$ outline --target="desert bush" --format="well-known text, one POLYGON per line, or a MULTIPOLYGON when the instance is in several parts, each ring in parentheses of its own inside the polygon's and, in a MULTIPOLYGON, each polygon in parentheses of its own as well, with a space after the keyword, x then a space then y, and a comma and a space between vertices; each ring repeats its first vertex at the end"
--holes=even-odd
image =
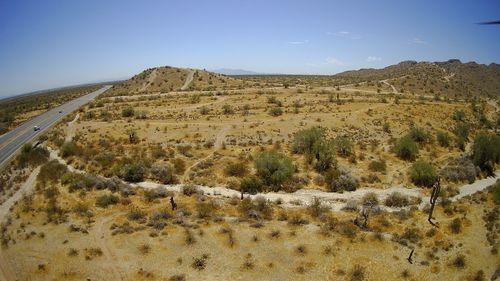
POLYGON ((78 146, 75 142, 71 141, 68 141, 64 142, 60 149, 61 156, 64 158, 72 156, 77 156, 82 154, 82 148, 78 146))
POLYGON ((447 164, 439 173, 442 177, 448 181, 453 182, 457 182, 466 181, 470 183, 474 182, 476 177, 476 168, 473 162, 467 157, 463 156, 454 159, 447 164))
POLYGON ((271 219, 273 211, 271 203, 263 197, 259 196, 253 200, 247 197, 240 201, 238 206, 238 210, 243 217, 255 219, 271 219))
POLYGON ((308 212, 309 212, 312 217, 320 217, 330 210, 328 206, 327 206, 322 203, 320 198, 316 197, 314 197, 312 201, 307 207, 308 212))
POLYGON ((194 185, 190 184, 186 184, 182 186, 181 191, 184 195, 189 196, 200 193, 200 191, 198 187, 194 185))
POLYGON ((55 183, 59 181, 63 175, 67 172, 67 168, 65 165, 61 164, 56 160, 52 160, 44 165, 40 168, 40 171, 37 177, 37 181, 44 183, 50 182, 55 183))
POLYGON ((186 279, 185 275, 183 274, 177 274, 170 276, 168 280, 171 281, 185 281, 186 279))
POLYGON ((236 163, 232 163, 228 164, 224 170, 224 173, 228 176, 242 177, 248 174, 248 169, 247 165, 243 162, 234 162, 236 163))
POLYGON ((500 205, 500 180, 497 180, 495 184, 493 185, 493 189, 492 194, 493 192, 493 198, 494 202, 498 205, 500 205))
POLYGON ((269 109, 269 113, 270 115, 275 117, 280 116, 283 114, 283 111, 281 107, 274 106, 276 107, 273 107, 269 109))
POLYGON ((348 157, 354 154, 354 145, 352 141, 349 138, 345 137, 338 137, 334 140, 334 144, 337 152, 340 156, 344 157, 348 157))
POLYGON ((173 168, 171 166, 167 165, 153 165, 151 169, 150 170, 151 175, 157 180, 164 184, 172 184, 176 182, 175 176, 173 172, 173 168))
POLYGON ((385 173, 387 168, 386 161, 382 159, 380 160, 374 160, 370 162, 368 167, 370 171, 376 172, 380 172, 385 173))
POLYGON ((159 198, 165 198, 168 196, 168 192, 166 188, 162 187, 157 187, 157 188, 145 190, 144 193, 144 198, 146 202, 151 202, 159 198))
POLYGON ((122 110, 122 117, 133 117, 135 113, 134 109, 130 106, 127 107, 123 109, 122 110))
POLYGON ((455 111, 454 111, 453 115, 453 119, 457 121, 465 121, 466 114, 465 113, 463 110, 457 110, 455 111))
POLYGON ((359 180, 356 178, 350 175, 347 171, 343 170, 334 169, 330 169, 325 175, 325 181, 329 190, 333 192, 351 191, 355 191, 359 186, 359 180))
POLYGON ((442 131, 437 133, 437 140, 440 146, 445 147, 449 147, 450 145, 450 137, 448 133, 446 132, 442 132, 442 131))
POLYGON ((318 127, 312 127, 312 128, 301 130, 295 133, 294 137, 292 141, 291 148, 294 153, 307 154, 311 155, 315 153, 315 147, 317 143, 323 141, 325 137, 325 129, 318 127))
POLYGON ((404 207, 408 205, 409 204, 409 200, 408 196, 401 194, 403 193, 398 192, 394 192, 387 196, 384 202, 385 205, 389 207, 404 207))
POLYGON ((365 280, 365 271, 366 271, 364 267, 360 265, 356 264, 350 272, 349 275, 349 281, 361 281, 365 280))
POLYGON ((465 267, 465 256, 461 255, 457 256, 454 260, 453 258, 452 265, 455 267, 460 269, 465 267))
POLYGON ((146 166, 141 162, 134 162, 132 163, 127 163, 121 166, 120 170, 119 168, 118 176, 124 180, 130 182, 139 182, 143 180, 144 179, 144 175, 146 171, 146 166))
POLYGON ((119 198, 115 195, 111 194, 106 194, 98 197, 97 196, 96 202, 96 206, 103 208, 107 208, 110 205, 114 205, 118 203, 119 202, 119 198))
POLYGON ((320 127, 312 127, 312 128, 301 130, 296 133, 292 141, 291 148, 293 153, 305 154, 308 159, 317 161, 314 163, 315 169, 319 172, 323 172, 336 165, 336 160, 333 151, 333 146, 325 137, 325 129, 320 127))
POLYGON ((206 267, 207 260, 208 258, 208 254, 207 256, 206 254, 201 257, 197 258, 193 258, 193 261, 191 265, 194 269, 199 270, 199 271, 205 269, 206 267))
POLYGON ((185 161, 183 159, 179 158, 175 158, 173 161, 173 163, 174 169, 176 174, 182 174, 185 170, 185 161))
POLYGON ((280 185, 291 177, 294 173, 295 169, 290 158, 282 154, 277 152, 272 151, 270 152, 263 152, 258 154, 255 159, 255 166, 257 175, 262 179, 265 184, 275 189, 279 189, 280 185))
POLYGON ((418 154, 418 147, 414 140, 409 136, 407 135, 397 140, 393 148, 394 151, 398 157, 404 160, 408 160, 412 161, 415 160, 418 154))
POLYGON ((199 111, 201 115, 205 115, 209 114, 210 110, 207 106, 204 106, 200 107, 199 111))
POLYGON ((222 108, 223 114, 227 115, 235 113, 234 112, 234 110, 231 105, 227 104, 224 104, 222 108))
POLYGON ((256 176, 250 176, 242 179, 240 183, 240 190, 247 193, 254 194, 258 193, 263 191, 264 184, 260 178, 256 176))
POLYGON ((431 164, 423 160, 418 160, 410 167, 410 178, 412 182, 416 185, 420 186, 431 187, 436 182, 437 178, 437 174, 431 164))
POLYGON ((430 134, 425 130, 423 128, 417 127, 416 126, 411 128, 409 133, 408 135, 415 141, 419 143, 424 143, 429 142, 430 138, 430 134))
POLYGON ((455 217, 449 225, 449 229, 453 232, 452 233, 456 234, 460 233, 460 232, 462 228, 462 223, 460 219, 455 217))
POLYGON ((44 148, 37 146, 39 147, 33 147, 31 143, 28 143, 24 144, 19 155, 17 159, 20 166, 23 167, 27 165, 37 166, 47 161, 49 157, 49 151, 44 148))
POLYGON ((217 203, 216 205, 214 201, 210 200, 211 201, 199 202, 196 205, 197 214, 198 218, 203 219, 205 219, 213 217, 215 213, 218 208, 217 203))
POLYGON ((464 122, 460 122, 456 124, 454 129, 453 131, 456 136, 461 139, 466 140, 468 139, 470 131, 470 125, 464 122))
POLYGON ((137 221, 144 219, 146 215, 146 213, 141 210, 137 208, 132 208, 127 215, 128 220, 137 221))
POLYGON ((364 195, 361 201, 364 207, 375 207, 379 204, 379 200, 377 195, 375 193, 371 192, 364 195))
POLYGON ((500 136, 497 135, 480 132, 474 140, 472 148, 472 158, 475 165, 479 166, 481 170, 486 171, 489 173, 493 173, 495 164, 498 164, 500 161, 500 136))
POLYGON ((356 237, 358 230, 357 226, 355 225, 350 221, 340 221, 336 226, 336 231, 340 234, 346 237, 351 238, 352 238, 356 237))

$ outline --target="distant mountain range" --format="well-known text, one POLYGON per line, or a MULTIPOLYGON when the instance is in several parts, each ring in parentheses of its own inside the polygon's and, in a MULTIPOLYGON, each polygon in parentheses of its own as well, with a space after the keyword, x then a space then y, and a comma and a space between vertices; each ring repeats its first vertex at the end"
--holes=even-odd
POLYGON ((213 72, 226 75, 254 75, 263 74, 257 72, 240 69, 223 68, 211 70, 213 72))

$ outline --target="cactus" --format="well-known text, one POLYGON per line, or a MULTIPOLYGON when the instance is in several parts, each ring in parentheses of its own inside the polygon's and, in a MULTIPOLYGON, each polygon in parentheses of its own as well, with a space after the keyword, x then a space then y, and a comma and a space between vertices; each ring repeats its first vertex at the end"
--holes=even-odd
POLYGON ((433 189, 431 194, 430 201, 431 207, 429 213, 428 220, 431 225, 437 227, 437 224, 432 221, 432 216, 435 205, 436 202, 440 192, 440 179, 439 176, 433 186, 433 189))

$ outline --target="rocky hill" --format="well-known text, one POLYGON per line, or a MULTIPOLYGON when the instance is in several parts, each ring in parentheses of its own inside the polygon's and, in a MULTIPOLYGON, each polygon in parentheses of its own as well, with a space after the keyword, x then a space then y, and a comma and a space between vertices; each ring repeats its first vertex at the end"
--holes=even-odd
POLYGON ((338 78, 349 79, 354 83, 358 83, 364 81, 369 81, 386 80, 397 88, 398 92, 404 92, 413 93, 418 95, 425 94, 437 94, 450 97, 461 96, 479 96, 498 97, 500 93, 500 65, 493 63, 488 65, 480 64, 473 62, 463 63, 458 60, 454 59, 443 62, 426 62, 406 61, 380 69, 363 69, 343 72, 334 76, 338 78))
POLYGON ((203 90, 207 91, 224 90, 247 87, 250 83, 234 78, 204 70, 163 66, 148 69, 119 84, 114 86, 105 96, 118 96, 144 94, 155 94, 176 91, 203 90))

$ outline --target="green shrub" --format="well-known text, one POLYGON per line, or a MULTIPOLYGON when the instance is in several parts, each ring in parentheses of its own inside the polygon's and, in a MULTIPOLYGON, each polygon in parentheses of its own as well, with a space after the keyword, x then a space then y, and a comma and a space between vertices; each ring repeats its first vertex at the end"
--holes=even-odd
POLYGON ((325 175, 325 181, 329 190, 333 192, 354 191, 359 187, 359 180, 351 175, 346 171, 341 171, 337 169, 330 169, 325 175))
POLYGON ((437 174, 435 170, 430 163, 423 160, 417 160, 410 169, 410 178, 413 183, 419 186, 423 186, 430 187, 436 182, 437 178, 437 174))
POLYGON ((458 123, 457 123, 453 131, 456 136, 466 141, 468 139, 470 131, 470 125, 464 122, 460 122, 458 123))
POLYGON ((64 158, 68 157, 73 156, 81 155, 82 151, 81 147, 78 146, 75 142, 71 141, 66 141, 68 142, 64 142, 60 149, 61 156, 64 158))
POLYGON ((130 117, 134 116, 135 112, 133 108, 130 106, 127 107, 122 110, 122 117, 130 117))
POLYGON ((473 157, 473 161, 475 165, 480 167, 484 171, 491 173, 493 173, 495 164, 498 164, 500 160, 500 136, 492 134, 488 134, 481 131, 476 137, 473 144, 472 149, 473 157))
POLYGON ((370 171, 376 172, 380 172, 385 173, 387 168, 386 161, 382 159, 380 160, 374 160, 370 162, 368 167, 370 171))
POLYGON ((464 121, 466 116, 465 112, 462 110, 456 110, 453 114, 453 119, 457 121, 464 121))
POLYGON ((440 146, 445 147, 449 147, 450 143, 450 137, 448 133, 444 132, 438 132, 437 135, 437 140, 440 146))
POLYGON ((290 158, 282 154, 277 152, 272 151, 270 152, 265 152, 259 153, 256 157, 255 162, 255 166, 257 174, 263 181, 267 185, 273 187, 273 189, 279 189, 280 185, 290 178, 294 174, 295 169, 290 158))
POLYGON ((412 127, 410 130, 409 135, 413 140, 419 143, 425 143, 429 141, 430 139, 430 135, 427 131, 422 128, 416 127, 412 127))
POLYGON ((150 170, 152 176, 157 180, 164 184, 172 184, 176 182, 176 180, 175 176, 173 172, 173 168, 169 165, 154 165, 150 170))
POLYGON ((146 172, 146 168, 143 163, 137 162, 133 162, 135 163, 127 163, 125 164, 120 168, 118 176, 124 180, 130 182, 139 182, 143 180, 145 172, 146 172))
POLYGON ((230 115, 228 114, 233 114, 234 112, 234 110, 231 105, 227 104, 225 104, 224 106, 223 104, 222 111, 223 109, 223 114, 230 115))
POLYGON ((28 165, 36 166, 46 162, 48 160, 49 156, 49 152, 45 148, 39 147, 33 147, 31 143, 25 143, 21 149, 21 152, 18 157, 18 162, 21 167, 28 165))
POLYGON ((494 202, 498 205, 500 205, 500 180, 497 180, 493 187, 493 192, 492 190, 493 198, 494 202))
POLYGON ((411 161, 415 160, 418 155, 418 147, 416 143, 411 137, 407 135, 397 140, 393 148, 394 151, 398 157, 404 160, 408 160, 411 161))
POLYGON ((118 203, 119 202, 119 198, 115 195, 111 194, 106 194, 98 197, 97 196, 96 202, 96 206, 103 208, 107 208, 110 205, 114 205, 118 203))
POLYGON ((283 114, 283 110, 280 107, 276 106, 274 107, 273 107, 269 110, 269 114, 272 116, 276 117, 281 115, 283 114))
POLYGON ((304 154, 310 154, 310 155, 314 154, 317 143, 323 141, 325 137, 325 129, 318 127, 311 127, 313 128, 305 129, 301 130, 295 133, 291 146, 293 153, 304 154))
POLYGON ((227 168, 224 169, 224 173, 228 176, 242 177, 248 174, 248 168, 246 164, 242 162, 238 162, 234 163, 231 163, 225 167, 227 168))
POLYGON ((54 183, 58 182, 67 171, 67 167, 65 165, 61 164, 56 160, 52 160, 44 165, 40 168, 40 171, 37 177, 37 181, 45 183, 50 182, 54 183))
POLYGON ((403 193, 397 192, 393 192, 385 199, 384 204, 389 207, 404 207, 408 205, 409 204, 409 200, 408 196, 401 194, 403 193))
POLYGON ((201 115, 205 115, 209 114, 210 110, 207 106, 204 106, 200 107, 199 111, 201 115))
POLYGON ((364 195, 361 201, 363 205, 363 206, 370 207, 374 207, 378 206, 379 202, 379 200, 377 194, 371 192, 364 195))
POLYGON ((292 151, 295 153, 304 154, 311 160, 315 160, 314 166, 317 171, 320 172, 326 171, 332 167, 336 166, 336 160, 334 155, 332 146, 325 138, 325 129, 318 127, 314 127, 302 130, 297 132, 294 136, 292 143, 292 151))
POLYGON ((264 184, 260 178, 256 176, 248 176, 250 177, 243 178, 240 183, 240 190, 247 193, 254 194, 258 193, 263 191, 264 184))
POLYGON ((354 153, 354 145, 352 141, 349 138, 345 137, 337 137, 334 142, 336 150, 339 155, 343 157, 347 157, 353 155, 354 153))

